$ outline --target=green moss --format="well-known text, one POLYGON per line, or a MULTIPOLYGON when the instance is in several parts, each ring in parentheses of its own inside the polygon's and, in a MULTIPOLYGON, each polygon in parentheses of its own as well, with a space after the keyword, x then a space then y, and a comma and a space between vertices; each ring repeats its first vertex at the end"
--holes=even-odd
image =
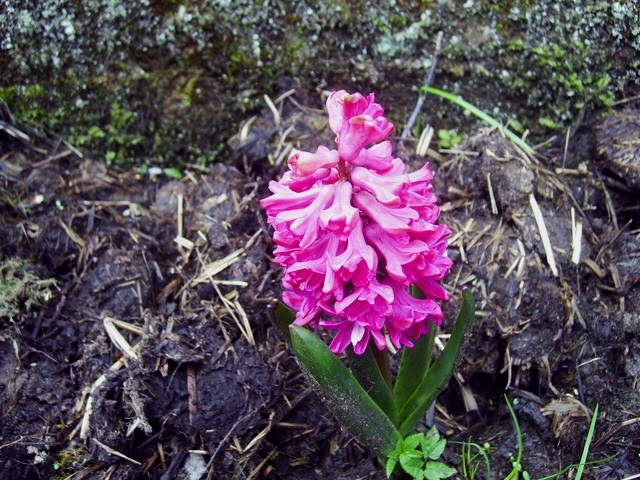
POLYGON ((45 86, 41 84, 26 85, 13 85, 0 88, 0 97, 9 107, 15 117, 22 123, 26 123, 40 131, 43 126, 53 129, 59 128, 62 123, 70 111, 62 105, 52 105, 51 99, 55 97, 55 93, 48 92, 45 86))
POLYGON ((76 146, 95 151, 105 151, 105 160, 110 164, 117 166, 128 166, 133 163, 129 155, 133 148, 142 143, 142 135, 138 133, 132 133, 132 127, 137 121, 137 115, 126 107, 113 100, 110 108, 108 120, 105 126, 93 125, 84 130, 72 128, 72 133, 69 141, 76 146))
POLYGON ((82 446, 75 447, 70 447, 63 450, 56 455, 52 465, 54 473, 51 480, 60 480, 72 478, 76 472, 80 471, 84 467, 91 457, 90 453, 82 446))
POLYGON ((535 81, 540 82, 543 78, 557 101, 548 108, 552 113, 552 118, 540 118, 540 124, 549 128, 555 128, 558 122, 566 123, 572 120, 583 109, 588 108, 605 109, 611 106, 614 100, 614 95, 610 86, 611 78, 607 72, 611 69, 611 63, 601 61, 594 65, 593 59, 597 52, 593 52, 584 42, 576 41, 571 46, 548 43, 532 48, 531 53, 535 56, 538 67, 535 81))
POLYGON ((19 322, 24 314, 35 306, 43 305, 53 297, 52 288, 56 288, 56 281, 52 279, 42 279, 32 272, 29 263, 21 259, 11 258, 0 263, 0 319, 13 322, 19 322))

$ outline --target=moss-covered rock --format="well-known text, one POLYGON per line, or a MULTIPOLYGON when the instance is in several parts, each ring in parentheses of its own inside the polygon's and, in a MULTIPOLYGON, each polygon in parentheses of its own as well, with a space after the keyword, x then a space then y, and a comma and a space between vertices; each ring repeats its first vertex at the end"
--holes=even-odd
MULTIPOLYGON (((242 118, 262 104, 262 93, 275 94, 293 85, 304 91, 336 86, 378 91, 395 122, 402 123, 428 68, 436 31, 444 30, 445 36, 436 84, 465 98, 506 121, 508 112, 517 116, 526 128, 572 121, 582 108, 606 105, 630 84, 637 84, 640 53, 639 2, 633 1, 532 0, 380 2, 330 0, 326 2, 276 0, 255 2, 251 0, 198 2, 175 0, 143 0, 135 3, 110 0, 17 0, 4 7, 6 13, 0 17, 0 69, 13 74, 0 78, 0 95, 20 120, 58 131, 114 164, 143 163, 176 164, 212 161, 242 118)), ((438 111, 446 126, 460 126, 460 111, 440 104, 438 111)))

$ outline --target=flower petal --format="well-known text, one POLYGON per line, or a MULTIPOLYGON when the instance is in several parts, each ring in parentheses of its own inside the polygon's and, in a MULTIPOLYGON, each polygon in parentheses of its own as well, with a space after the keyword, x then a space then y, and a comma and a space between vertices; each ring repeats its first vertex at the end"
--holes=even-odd
POLYGON ((288 163, 292 171, 293 175, 301 177, 307 175, 312 174, 319 169, 329 169, 336 166, 339 160, 338 152, 335 150, 330 150, 326 147, 320 145, 315 153, 306 152, 298 150, 294 150, 289 157, 288 163))
POLYGON ((368 191, 360 191, 354 195, 354 205, 364 211, 368 216, 370 220, 376 222, 385 230, 390 233, 395 234, 406 232, 410 229, 410 220, 418 219, 419 217, 416 211, 407 207, 400 207, 394 208, 384 205, 379 202, 368 191))
POLYGON ((359 219, 359 211, 351 205, 352 189, 351 183, 345 181, 341 181, 336 184, 334 197, 331 206, 320 213, 320 225, 326 230, 341 235, 348 235, 353 228, 355 224, 359 219))

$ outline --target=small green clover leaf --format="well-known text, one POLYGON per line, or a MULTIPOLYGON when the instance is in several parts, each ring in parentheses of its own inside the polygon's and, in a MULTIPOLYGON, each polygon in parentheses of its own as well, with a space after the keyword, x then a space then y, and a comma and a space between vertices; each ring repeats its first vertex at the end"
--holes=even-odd
POLYGON ((456 473, 456 470, 436 460, 442 455, 447 441, 440 436, 434 425, 427 433, 419 433, 411 435, 406 438, 401 440, 396 444, 396 448, 389 454, 386 466, 386 473, 389 478, 399 462, 403 470, 417 480, 440 480, 451 476, 456 473))

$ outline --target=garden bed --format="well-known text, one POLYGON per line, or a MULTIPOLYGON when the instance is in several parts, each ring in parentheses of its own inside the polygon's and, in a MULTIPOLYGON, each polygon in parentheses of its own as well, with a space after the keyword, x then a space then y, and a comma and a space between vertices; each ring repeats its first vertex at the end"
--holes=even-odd
MULTIPOLYGON (((226 163, 189 171, 181 180, 135 171, 115 171, 85 156, 60 138, 40 138, 5 115, 0 132, 0 256, 4 286, 0 332, 0 478, 238 478, 326 479, 385 478, 376 462, 336 421, 315 395, 268 318, 268 310, 279 293, 279 269, 269 261, 273 245, 257 200, 265 195, 267 180, 282 173, 288 147, 307 148, 330 143, 323 111, 301 106, 290 94, 274 100, 276 115, 268 108, 251 123, 242 125, 231 143, 235 156, 226 163)), ((455 264, 445 283, 453 298, 445 308, 445 333, 450 329, 463 287, 473 290, 478 316, 457 374, 437 401, 432 418, 449 443, 444 460, 462 470, 461 441, 490 444, 491 478, 503 478, 511 471, 519 442, 503 394, 512 401, 523 439, 522 468, 535 478, 551 475, 579 461, 595 405, 600 407, 589 460, 607 460, 587 468, 589 478, 621 478, 640 472, 640 346, 640 242, 637 128, 633 111, 620 109, 596 127, 585 126, 540 147, 532 157, 515 147, 497 130, 481 132, 449 151, 430 151, 422 158, 404 148, 402 155, 413 169, 429 160, 444 220, 452 229, 449 254, 455 264)), ((484 463, 476 478, 487 478, 484 463)), ((307 100, 319 109, 321 100, 307 100)))

